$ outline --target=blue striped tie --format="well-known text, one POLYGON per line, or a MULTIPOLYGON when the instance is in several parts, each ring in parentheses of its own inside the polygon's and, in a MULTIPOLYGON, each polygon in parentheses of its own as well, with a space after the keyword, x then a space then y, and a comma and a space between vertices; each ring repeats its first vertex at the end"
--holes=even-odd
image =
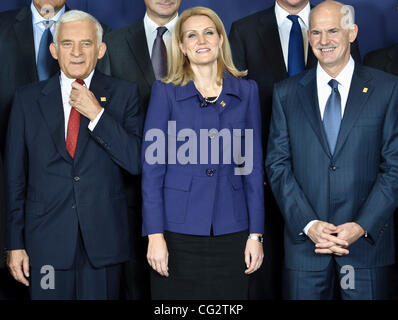
POLYGON ((327 101, 324 112, 323 123, 329 146, 330 151, 333 156, 339 132, 341 121, 341 97, 338 88, 338 83, 335 79, 331 79, 328 83, 332 89, 331 93, 327 101))
POLYGON ((300 73, 304 71, 305 67, 304 52, 303 38, 301 28, 298 20, 299 16, 295 15, 288 15, 287 18, 292 21, 292 25, 290 33, 289 41, 288 54, 288 73, 289 77, 300 73))

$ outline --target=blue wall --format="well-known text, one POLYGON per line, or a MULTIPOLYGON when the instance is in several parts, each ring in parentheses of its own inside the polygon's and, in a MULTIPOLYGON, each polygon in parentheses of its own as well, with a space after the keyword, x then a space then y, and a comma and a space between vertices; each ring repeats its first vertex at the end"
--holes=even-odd
MULTIPOLYGON (((345 0, 345 3, 353 5, 356 10, 356 21, 359 26, 359 40, 361 53, 364 54, 371 50, 387 46, 398 42, 398 0, 345 0)), ((86 11, 91 13, 104 23, 115 29, 125 25, 143 16, 145 9, 144 0, 66 0, 69 7, 86 11)), ((275 0, 182 0, 181 10, 190 7, 198 5, 206 6, 212 8, 219 14, 228 31, 232 22, 251 13, 264 9, 272 5, 275 0)), ((0 11, 18 8, 29 3, 31 0, 1 0, 0 5, 0 11)), ((322 0, 313 0, 312 3, 315 4, 322 2, 322 0)))

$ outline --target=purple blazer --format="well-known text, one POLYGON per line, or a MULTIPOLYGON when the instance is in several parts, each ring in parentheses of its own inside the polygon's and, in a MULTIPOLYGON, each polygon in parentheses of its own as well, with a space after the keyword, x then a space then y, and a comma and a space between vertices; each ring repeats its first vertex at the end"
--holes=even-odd
POLYGON ((153 86, 144 130, 142 180, 143 204, 143 235, 162 233, 166 230, 179 233, 197 235, 210 235, 211 225, 215 235, 227 234, 248 229, 250 233, 264 233, 264 201, 263 188, 264 174, 262 154, 260 108, 258 90, 256 82, 236 78, 226 73, 221 94, 216 103, 207 103, 195 87, 192 81, 184 86, 177 86, 156 81, 153 86), (212 143, 216 144, 218 139, 220 152, 212 152, 212 143), (238 154, 241 149, 233 146, 233 141, 242 145, 241 158, 238 154), (219 161, 212 160, 212 156, 219 154, 219 161), (242 175, 235 174, 244 171, 250 174, 242 175), (248 156, 244 164, 237 160, 243 159, 248 156), (170 125, 170 121, 175 125, 174 129, 170 125), (228 164, 228 155, 232 159, 228 164))

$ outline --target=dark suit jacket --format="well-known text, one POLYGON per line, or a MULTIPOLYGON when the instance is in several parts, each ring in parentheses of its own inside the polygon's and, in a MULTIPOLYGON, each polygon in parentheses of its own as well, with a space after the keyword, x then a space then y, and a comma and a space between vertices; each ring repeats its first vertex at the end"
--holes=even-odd
POLYGON ((350 253, 342 257, 334 257, 339 265, 350 265, 360 268, 367 268, 388 265, 394 263, 393 213, 398 201, 398 78, 357 64, 355 69, 334 155, 330 154, 319 111, 316 81, 316 68, 275 85, 266 167, 271 186, 285 220, 285 254, 287 267, 291 269, 317 271, 326 268, 332 258, 330 255, 318 255, 314 253, 314 243, 301 231, 312 220, 321 220, 330 222, 336 225, 353 221, 362 226, 369 234, 368 238, 361 238, 349 247, 350 253))
POLYGON ((373 51, 365 55, 364 60, 364 64, 366 65, 398 76, 398 43, 389 47, 373 51))
POLYGON ((104 58, 99 61, 98 69, 107 74, 120 79, 137 82, 143 106, 146 111, 148 104, 152 85, 155 80, 155 78, 148 48, 143 21, 142 19, 120 29, 112 31, 104 37, 107 47, 107 52, 104 58))
POLYGON ((87 127, 90 120, 82 116, 75 159, 70 158, 65 146, 65 136, 64 115, 59 78, 58 74, 48 80, 23 87, 16 93, 10 117, 5 158, 6 185, 8 199, 7 248, 11 250, 25 248, 30 258, 31 265, 37 267, 48 264, 60 269, 68 269, 73 263, 79 225, 90 262, 96 267, 119 263, 129 259, 129 231, 127 217, 127 202, 122 178, 123 168, 133 174, 138 174, 140 170, 140 153, 143 117, 136 85, 129 82, 111 78, 95 71, 90 88, 105 110, 92 133, 87 127), (101 101, 100 97, 106 97, 106 101, 101 101))
MULTIPOLYGON (((273 6, 265 10, 258 12, 234 22, 231 27, 229 38, 234 62, 237 68, 241 70, 248 70, 248 74, 247 78, 255 80, 259 87, 262 114, 263 134, 263 145, 265 146, 267 141, 272 105, 272 94, 274 84, 288 77, 287 69, 284 60, 275 13, 275 8, 273 6)), ((316 66, 317 60, 309 45, 308 50, 308 55, 306 68, 309 69, 316 66)), ((357 42, 352 47, 352 55, 356 61, 360 61, 360 57, 357 42)))

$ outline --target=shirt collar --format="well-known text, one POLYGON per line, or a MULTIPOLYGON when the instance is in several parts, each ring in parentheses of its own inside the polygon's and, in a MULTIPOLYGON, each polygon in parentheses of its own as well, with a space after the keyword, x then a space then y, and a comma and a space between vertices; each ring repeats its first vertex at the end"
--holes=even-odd
MULTIPOLYGON (((159 25, 149 18, 148 14, 146 13, 144 17, 144 21, 145 29, 149 31, 151 33, 157 32, 157 27, 158 29, 159 25)), ((179 15, 177 13, 176 17, 175 17, 165 25, 164 25, 168 30, 170 33, 173 30, 178 20, 179 15)))
MULTIPOLYGON (((347 64, 339 74, 334 79, 338 81, 339 85, 344 86, 342 87, 348 88, 350 87, 351 81, 355 66, 355 63, 352 57, 350 56, 349 62, 347 64)), ((328 83, 332 78, 321 66, 318 61, 317 70, 317 79, 319 79, 320 83, 324 83, 328 84, 328 83)))
MULTIPOLYGON (((280 28, 282 24, 289 20, 290 21, 287 17, 287 16, 291 14, 288 12, 279 5, 277 1, 275 1, 275 14, 277 22, 278 27, 280 28)), ((309 23, 309 18, 311 7, 309 1, 306 6, 297 14, 300 18, 300 19, 304 24, 308 29, 309 23)))
MULTIPOLYGON (((71 79, 66 76, 62 70, 61 69, 60 76, 60 80, 63 87, 70 88, 71 88, 72 83, 77 79, 71 79)), ((83 79, 87 88, 90 88, 91 81, 95 70, 93 70, 88 76, 87 78, 83 79)))
MULTIPOLYGON (((41 16, 34 5, 33 4, 33 0, 30 7, 32 14, 32 21, 33 25, 39 24, 47 20, 41 16)), ((63 7, 51 20, 56 22, 65 11, 65 4, 63 7)))

